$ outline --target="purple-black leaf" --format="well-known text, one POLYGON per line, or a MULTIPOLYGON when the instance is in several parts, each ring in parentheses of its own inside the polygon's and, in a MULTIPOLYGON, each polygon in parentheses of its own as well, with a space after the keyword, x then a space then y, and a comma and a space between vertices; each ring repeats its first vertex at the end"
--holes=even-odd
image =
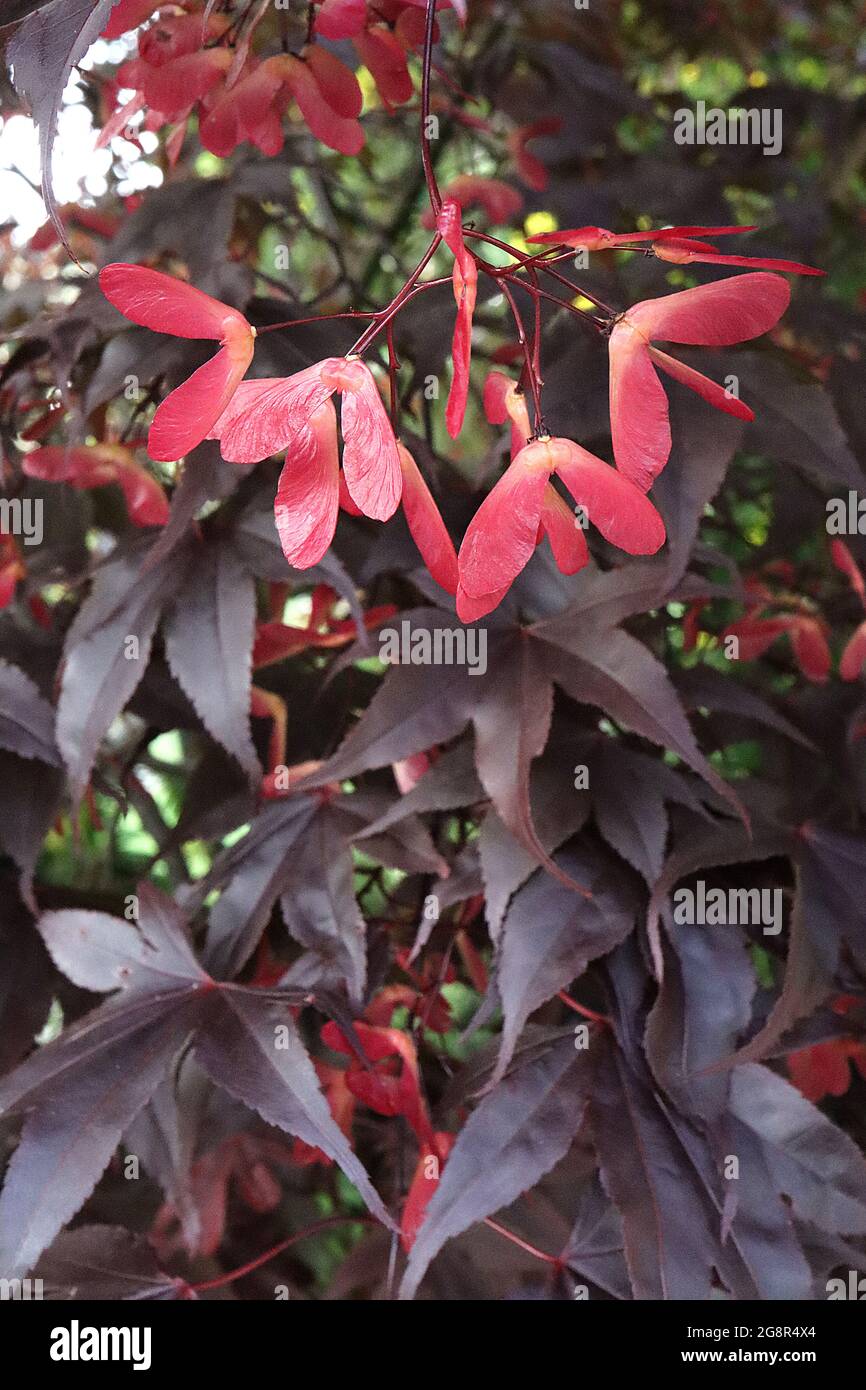
POLYGON ((87 1198, 111 1158, 122 1133, 153 1094, 194 1023, 195 1003, 189 1000, 195 989, 189 984, 163 992, 142 992, 131 1005, 124 999, 113 1000, 82 1019, 55 1042, 36 1053, 0 1083, 0 1112, 29 1111, 0 1196, 0 1266, 11 1277, 26 1272, 87 1198))
POLYGON ((28 102, 39 133, 42 170, 42 193, 50 216, 67 250, 71 252, 53 192, 52 157, 64 89, 74 66, 101 33, 117 0, 54 0, 29 15, 8 44, 7 59, 11 66, 16 89, 28 102))
POLYGON ((5 661, 0 661, 0 747, 22 757, 39 760, 50 765, 57 765, 60 761, 54 737, 54 711, 51 705, 43 699, 35 685, 23 671, 5 661))
POLYGON ((572 1231, 561 1257, 571 1270, 617 1298, 625 1300, 630 1298, 631 1290, 624 1254, 621 1222, 615 1208, 606 1195, 597 1178, 592 1178, 582 1190, 572 1231))
POLYGON ((110 559, 96 573, 91 594, 80 609, 68 633, 64 650, 64 670, 57 717, 57 740, 67 766, 73 798, 79 800, 88 782, 102 739, 141 681, 148 662, 153 636, 163 607, 176 592, 183 575, 175 554, 173 566, 165 565, 143 572, 137 553, 110 559))
POLYGON ((734 1070, 731 1089, 731 1112, 760 1137, 774 1189, 787 1199, 796 1216, 833 1235, 866 1235, 866 1161, 852 1140, 800 1094, 794 1087, 766 1067, 748 1064, 734 1070))
POLYGON ((186 1287, 183 1282, 161 1271, 154 1252, 145 1237, 119 1227, 103 1226, 82 1226, 59 1236, 41 1258, 34 1272, 35 1276, 43 1280, 45 1300, 127 1301, 171 1300, 185 1296, 186 1287))
POLYGON ((519 1033, 530 1014, 583 972, 591 960, 613 949, 632 932, 638 913, 638 901, 623 881, 613 861, 590 847, 565 851, 556 858, 569 875, 588 885, 593 897, 587 899, 573 893, 548 875, 540 872, 515 896, 506 915, 500 944, 495 980, 504 1015, 500 1052, 492 1083, 498 1082, 510 1062, 519 1033))
POLYGON ((267 1122, 280 1127, 330 1156, 356 1186, 372 1212, 389 1227, 393 1225, 385 1206, 332 1116, 312 1064, 296 1032, 288 1005, 259 992, 228 986, 223 989, 195 1046, 195 1058, 216 1084, 260 1113, 267 1122))
POLYGON ((185 918, 177 906, 146 882, 138 890, 137 921, 128 921, 100 912, 71 909, 48 912, 39 919, 38 928, 55 963, 66 976, 82 988, 97 992, 109 992, 117 989, 144 990, 183 988, 208 982, 193 955, 184 928, 185 918))
POLYGON ((20 871, 20 889, 22 897, 34 913, 37 909, 33 889, 33 875, 45 838, 57 815, 64 786, 64 775, 62 769, 47 766, 39 761, 0 750, 0 844, 12 858, 20 871))
POLYGON ((355 897, 353 882, 354 865, 346 837, 346 825, 338 810, 325 805, 315 815, 300 838, 292 855, 287 880, 281 896, 282 914, 289 932, 309 953, 302 973, 290 972, 287 980, 298 983, 319 983, 332 988, 344 981, 353 1002, 360 1006, 366 981, 366 926, 355 897))
POLYGON ((250 733, 250 707, 252 655, 256 616, 256 599, 253 579, 229 546, 220 544, 200 546, 186 580, 164 622, 166 654, 172 673, 194 706, 208 732, 240 764, 254 787, 260 782, 262 773, 250 733))
POLYGON ((297 797, 265 806, 254 821, 247 836, 217 858, 208 877, 196 893, 199 900, 213 887, 226 885, 211 912, 207 939, 203 959, 208 969, 219 978, 231 978, 239 972, 255 949, 275 903, 290 879, 297 841, 307 830, 318 808, 313 798, 297 797))
POLYGON ((585 1112, 591 1069, 587 1054, 576 1051, 571 1038, 566 1038, 535 1059, 515 1068, 480 1103, 462 1129, 448 1159, 413 1246, 401 1286, 401 1298, 412 1299, 432 1259, 447 1241, 504 1207, 539 1180, 565 1155, 580 1127, 585 1112))

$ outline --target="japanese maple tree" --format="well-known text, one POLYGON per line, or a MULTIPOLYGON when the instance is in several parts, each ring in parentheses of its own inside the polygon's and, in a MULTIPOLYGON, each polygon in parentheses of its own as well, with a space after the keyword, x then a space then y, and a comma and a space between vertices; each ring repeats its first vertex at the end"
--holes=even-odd
MULTIPOLYGON (((10 76, 3 119, 21 104, 39 129, 46 222, 29 241, 1 231, 3 526, 0 542, 0 1122, 0 1277, 41 1276, 53 1297, 265 1297, 819 1300, 836 1269, 866 1269, 866 698, 866 514, 861 411, 866 264, 848 205, 863 193, 848 163, 835 181, 814 170, 809 98, 782 64, 772 77, 807 132, 779 164, 749 146, 703 153, 671 143, 666 106, 684 98, 671 72, 741 48, 721 17, 683 20, 659 3, 660 29, 636 31, 630 9, 490 0, 34 0, 1 29, 10 76), (105 191, 59 205, 52 156, 70 75, 91 115, 105 191), (684 919, 676 905, 699 891, 700 901, 776 902, 778 915, 684 919)), ((769 79, 755 68, 740 84, 754 96, 769 79)))

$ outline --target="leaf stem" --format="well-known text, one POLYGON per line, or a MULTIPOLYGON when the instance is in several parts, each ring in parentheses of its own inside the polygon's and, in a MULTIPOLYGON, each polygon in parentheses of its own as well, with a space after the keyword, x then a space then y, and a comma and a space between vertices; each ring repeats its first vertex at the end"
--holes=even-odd
POLYGON ((377 311, 341 311, 285 321, 256 328, 256 333, 259 337, 265 334, 279 330, 322 322, 328 320, 351 319, 373 319, 379 316, 377 311))
POLYGON ((361 1214, 349 1216, 339 1216, 327 1218, 315 1223, 287 1238, 247 1263, 214 1279, 190 1285, 195 1293, 221 1288, 246 1275, 275 1258, 281 1253, 295 1244, 334 1226, 357 1223, 376 1224, 374 1218, 361 1214))
POLYGON ((517 1246, 525 1252, 546 1263, 556 1266, 562 1265, 559 1257, 542 1251, 495 1221, 491 1218, 486 1218, 484 1224, 517 1246))

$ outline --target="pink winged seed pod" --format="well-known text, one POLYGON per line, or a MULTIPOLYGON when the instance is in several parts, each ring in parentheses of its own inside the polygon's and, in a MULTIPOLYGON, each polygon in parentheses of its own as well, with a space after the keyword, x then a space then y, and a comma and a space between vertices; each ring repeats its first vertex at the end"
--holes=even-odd
POLYGON ((776 325, 789 304, 790 288, 781 277, 766 272, 734 277, 638 303, 616 318, 610 336, 610 420, 616 467, 645 491, 668 462, 672 444, 667 397, 655 369, 659 368, 721 410, 749 422, 755 418, 751 408, 709 378, 654 346, 657 341, 717 347, 729 346, 760 336, 776 325))

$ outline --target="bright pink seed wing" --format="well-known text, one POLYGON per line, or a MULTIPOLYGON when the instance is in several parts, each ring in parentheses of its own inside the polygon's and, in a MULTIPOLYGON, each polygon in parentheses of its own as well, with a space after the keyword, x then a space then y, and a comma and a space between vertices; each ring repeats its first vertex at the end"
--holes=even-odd
POLYGON ((485 382, 483 394, 483 406, 486 419, 492 424, 503 425, 509 417, 508 404, 510 393, 514 390, 516 383, 509 377, 500 371, 493 371, 488 374, 485 382))
POLYGON ((199 134, 203 148, 220 158, 227 158, 242 143, 246 136, 242 127, 235 88, 227 91, 206 116, 199 117, 199 134))
POLYGON ((615 233, 606 229, 593 226, 564 230, 557 232, 541 234, 528 238, 528 242, 569 245, 591 249, 614 249, 635 242, 655 242, 699 236, 717 236, 751 231, 756 229, 750 226, 722 227, 694 226, 679 226, 656 230, 615 233))
POLYGON ((296 60, 292 66, 287 83, 312 134, 326 146, 348 156, 357 156, 365 142, 364 132, 359 122, 339 115, 327 101, 310 67, 305 63, 296 60))
POLYGON ((239 360, 231 349, 223 348, 164 400, 155 414, 148 437, 148 451, 154 460, 171 461, 182 457, 208 436, 210 431, 232 398, 249 364, 249 358, 239 360))
POLYGON ((862 600, 866 599, 866 584, 858 566, 848 546, 837 537, 830 541, 830 553, 833 564, 840 572, 846 576, 853 590, 860 596, 862 600))
POLYGON ((159 7, 158 0, 118 0, 111 12, 101 36, 107 39, 114 39, 144 23, 159 7))
MULTIPOLYGON (((132 119, 145 105, 143 93, 136 91, 129 101, 118 107, 103 126, 96 142, 95 149, 101 149, 107 147, 114 138, 122 133, 129 125, 132 119)), ((30 246, 35 246, 32 240, 30 246)))
POLYGON ((431 575, 441 587, 451 594, 456 593, 458 582, 458 567, 455 549, 432 495, 412 456, 402 443, 397 443, 403 479, 402 505, 410 531, 431 575))
POLYGON ((620 473, 572 441, 558 440, 555 444, 556 471, 577 503, 586 509, 590 523, 596 527, 609 542, 632 555, 654 554, 666 540, 665 523, 644 492, 620 473))
POLYGON ((349 494, 345 479, 345 475, 341 472, 340 476, 339 497, 339 504, 341 509, 345 511, 350 515, 358 517, 363 516, 363 512, 354 502, 349 494))
POLYGON ((831 669, 832 659, 825 635, 819 623, 814 619, 803 617, 790 627, 790 636, 795 659, 803 675, 808 679, 817 683, 823 683, 828 679, 831 669))
POLYGON ((522 448, 529 442, 532 435, 532 428, 524 395, 518 391, 516 383, 503 373, 495 371, 489 374, 485 383, 483 398, 485 415, 490 423, 500 425, 511 419, 511 458, 515 458, 522 448))
POLYGON ((469 395, 473 319, 477 292, 477 273, 474 269, 471 278, 465 278, 455 263, 455 296, 459 304, 452 343, 453 376, 446 411, 446 426, 451 438, 457 438, 462 430, 469 395))
POLYGON ((130 519, 137 526, 158 526, 165 525, 169 516, 169 505, 163 489, 157 481, 149 472, 134 461, 134 460, 119 465, 116 480, 124 495, 130 519))
POLYGON ((592 250, 616 245, 616 234, 594 225, 589 225, 578 228, 564 229, 554 232, 536 234, 527 238, 527 243, 554 245, 563 245, 592 250))
POLYGON ((845 648, 842 655, 839 668, 842 679, 852 681, 858 678, 866 664, 866 621, 855 630, 845 648))
POLYGON ((337 115, 347 119, 356 119, 361 115, 363 104, 363 93, 355 74, 334 54, 320 46, 312 46, 305 51, 305 59, 313 74, 324 99, 337 115))
POLYGON ((335 411, 328 399, 312 416, 309 429, 301 445, 290 451, 280 477, 275 502, 275 520, 283 551, 289 564, 302 570, 318 563, 329 547, 334 535, 339 507, 339 462, 335 411))
POLYGON ((446 199, 437 220, 437 228, 455 258, 453 282, 457 313, 452 345, 453 377, 446 412, 446 426, 451 437, 456 438, 462 429, 468 398, 470 375, 473 319, 477 297, 478 270, 475 260, 465 245, 462 228, 462 208, 454 199, 446 199))
POLYGON ((710 243, 692 239, 665 237, 659 237, 653 241, 652 250, 658 258, 676 263, 688 263, 694 260, 707 259, 718 253, 716 247, 710 243))
POLYGON ((354 389, 342 389, 341 424, 344 442, 343 467, 349 494, 366 516, 376 520, 388 520, 399 504, 403 486, 396 437, 370 369, 364 368, 354 389))
POLYGON ((130 519, 138 526, 164 525, 168 518, 169 508, 165 493, 156 479, 136 462, 130 450, 119 445, 95 445, 91 446, 46 446, 24 457, 23 470, 28 476, 56 482, 64 481, 77 488, 88 489, 114 482, 120 486, 124 494, 130 519))
POLYGON ((529 560, 536 546, 545 494, 553 464, 549 451, 544 444, 535 443, 522 450, 484 501, 470 523, 460 549, 459 558, 460 584, 468 596, 477 598, 507 589, 529 560))
POLYGON ((63 446, 47 445, 24 456, 22 463, 23 471, 27 476, 53 482, 67 482, 77 487, 85 489, 102 485, 115 479, 117 464, 113 453, 98 446, 63 446))
POLYGON ((681 225, 661 229, 624 234, 623 238, 633 241, 663 241, 697 237, 711 237, 746 233, 756 230, 756 226, 731 226, 681 225))
POLYGON ((314 30, 324 38, 336 41, 357 36, 363 30, 367 17, 366 0, 314 0, 319 7, 314 30))
POLYGON ((527 148, 528 142, 536 138, 557 133, 561 130, 563 122, 560 117, 547 117, 519 128, 512 133, 508 140, 508 146, 523 181, 532 189, 541 192, 546 189, 549 179, 548 171, 544 163, 527 148))
POLYGON ((751 275, 737 276, 640 303, 627 311, 626 320, 647 338, 697 345, 728 346, 756 337, 766 332, 778 322, 790 302, 790 288, 787 282, 777 275, 759 272, 751 275))
POLYGON ((665 229, 652 235, 667 237, 717 236, 748 233, 757 229, 756 225, 734 225, 710 226, 698 224, 700 225, 681 225, 665 229))
POLYGON ((283 83, 279 71, 275 71, 265 62, 258 69, 221 95, 200 125, 201 140, 207 149, 221 157, 230 153, 245 139, 252 139, 266 129, 273 118, 278 119, 272 104, 283 83))
POLYGON ((650 346, 648 350, 650 358, 661 370, 691 389, 716 408, 743 420, 752 421, 755 417, 751 408, 735 396, 730 394, 710 378, 654 347, 650 346))
POLYGON ((265 112, 257 125, 250 129, 248 139, 264 154, 270 157, 274 157, 282 151, 285 141, 285 137, 281 115, 277 109, 273 108, 265 112))
POLYGON ((378 90, 386 105, 402 105, 412 98, 414 90, 405 52, 396 37, 385 24, 376 24, 368 27, 356 37, 355 46, 361 59, 372 75, 378 90))
POLYGON ((643 338, 623 321, 614 328, 609 341, 610 371, 610 421, 615 461, 618 469, 645 491, 667 463, 672 445, 667 397, 654 369, 643 338))
POLYGON ((160 272, 136 265, 116 263, 106 266, 99 274, 99 283, 105 297, 128 319, 152 330, 180 337, 221 340, 225 335, 227 321, 234 320, 239 327, 246 327, 246 321, 241 314, 185 282, 160 272))
POLYGON ((549 541, 558 569, 566 575, 574 574, 586 566, 590 557, 584 531, 577 518, 551 484, 548 484, 544 497, 541 519, 541 523, 549 541))
POLYGON ((495 610, 506 596, 510 588, 510 583, 500 590, 489 594, 478 596, 470 596, 460 585, 457 590, 456 601, 457 614, 463 623, 473 623, 495 610))
POLYGON ((826 275, 825 271, 796 262, 780 259, 704 253, 694 251, 689 256, 690 262, 702 262, 759 269, 770 271, 819 277, 826 275))
POLYGON ((724 637, 733 636, 737 637, 739 658, 746 661, 756 660, 768 650, 781 634, 788 632, 794 619, 789 617, 763 618, 752 615, 747 615, 725 628, 724 637))
POLYGON ((228 462, 243 464, 259 462, 285 449, 298 447, 308 434, 310 417, 331 397, 332 388, 323 384, 320 372, 332 359, 287 378, 264 379, 245 382, 240 386, 228 406, 212 427, 209 437, 220 440, 222 457, 228 462))
POLYGON ((200 48, 205 37, 203 19, 201 15, 188 14, 184 15, 163 15, 158 23, 145 29, 138 37, 138 56, 149 66, 158 67, 179 57, 194 53, 200 48))
POLYGON ((177 119, 199 101, 220 82, 231 62, 231 56, 227 49, 212 48, 179 57, 158 67, 145 66, 143 89, 148 106, 159 112, 168 120, 177 119))
POLYGON ((21 563, 16 554, 14 553, 6 559, 0 557, 0 610, 4 609, 12 603, 19 580, 22 576, 21 569, 21 563))
POLYGON ((259 403, 269 399, 270 393, 275 393, 296 378, 256 378, 242 383, 229 404, 215 423, 208 435, 209 439, 225 441, 231 433, 251 416, 257 416, 259 403))

